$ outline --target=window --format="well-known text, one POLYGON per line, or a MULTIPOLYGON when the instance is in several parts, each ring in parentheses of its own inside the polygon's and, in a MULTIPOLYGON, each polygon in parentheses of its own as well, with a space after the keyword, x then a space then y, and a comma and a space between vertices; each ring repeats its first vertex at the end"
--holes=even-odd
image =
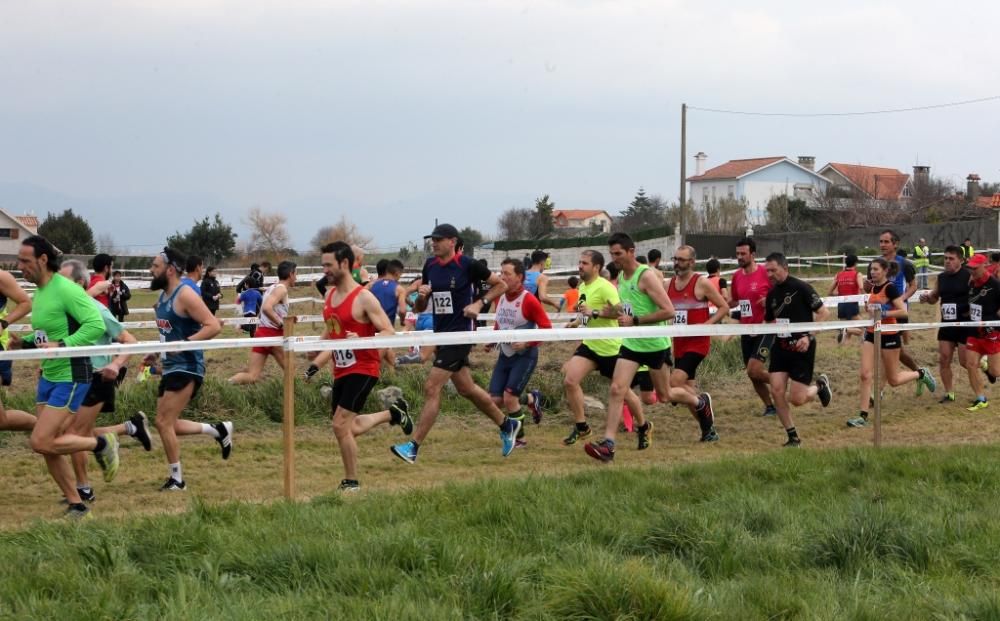
POLYGON ((11 229, 0 229, 0 239, 16 239, 16 231, 11 229))
POLYGON ((734 185, 728 185, 727 188, 727 195, 729 199, 733 199, 735 198, 734 185))
POLYGON ((702 197, 702 203, 706 205, 709 201, 709 190, 707 187, 703 188, 702 197))

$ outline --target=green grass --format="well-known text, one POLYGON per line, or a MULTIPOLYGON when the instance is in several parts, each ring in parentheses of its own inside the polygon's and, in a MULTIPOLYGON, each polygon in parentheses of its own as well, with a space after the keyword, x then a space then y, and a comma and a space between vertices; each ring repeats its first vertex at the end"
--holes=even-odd
POLYGON ((630 470, 593 466, 571 476, 483 482, 400 494, 366 494, 346 500, 328 495, 306 503, 208 505, 194 497, 187 513, 124 522, 96 521, 79 525, 40 523, 25 531, 0 533, 0 618, 212 619, 216 618, 489 619, 1000 619, 1000 525, 995 517, 1000 481, 1000 462, 995 445, 968 448, 814 451, 790 451, 673 468, 630 470))

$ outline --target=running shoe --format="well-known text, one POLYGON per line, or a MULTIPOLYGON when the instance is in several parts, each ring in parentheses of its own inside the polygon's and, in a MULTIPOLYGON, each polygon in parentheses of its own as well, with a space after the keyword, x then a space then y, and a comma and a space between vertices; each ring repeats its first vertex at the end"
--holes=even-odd
POLYGON ((637 427, 636 430, 638 441, 638 450, 644 450, 651 446, 651 438, 653 429, 653 425, 651 421, 647 421, 645 425, 637 427))
POLYGON ((797 436, 788 439, 782 446, 786 448, 797 448, 801 447, 801 439, 797 436))
POLYGON ((828 407, 832 399, 832 389, 829 378, 826 374, 819 374, 816 384, 818 389, 817 395, 823 407, 828 407))
POLYGON ((396 357, 396 366, 404 365, 409 364, 418 364, 422 362, 421 355, 418 353, 412 353, 401 355, 396 357))
POLYGON ((342 492, 358 492, 360 489, 359 481, 354 480, 343 479, 337 488, 337 491, 342 492))
POLYGON ((700 442, 708 443, 718 442, 721 438, 713 426, 701 435, 700 442))
POLYGON ((564 445, 570 445, 574 444, 579 440, 587 438, 592 435, 592 430, 589 426, 583 430, 580 430, 574 426, 570 433, 563 441, 564 445))
POLYGON ((977 399, 972 401, 969 407, 965 408, 971 412, 986 409, 989 405, 987 400, 983 399, 977 399))
POLYGON ((615 453, 614 446, 608 439, 603 440, 586 444, 584 448, 586 453, 591 457, 605 463, 613 462, 615 453))
POLYGON ((390 450, 396 456, 405 462, 411 464, 415 463, 417 456, 417 447, 413 441, 409 441, 392 446, 390 450))
POLYGON ((502 444, 502 454, 505 458, 511 454, 516 446, 516 439, 522 425, 520 420, 507 417, 510 425, 506 432, 502 426, 499 432, 502 444))
POLYGON ((111 482, 117 474, 119 467, 119 442, 116 434, 110 433, 101 434, 105 441, 105 447, 100 451, 95 453, 95 457, 99 465, 103 472, 105 482, 111 482))
POLYGON ((305 383, 309 383, 313 378, 319 371, 319 367, 314 364, 310 364, 306 371, 305 371, 303 375, 303 379, 305 383))
POLYGON ((64 513, 64 518, 73 521, 92 519, 92 516, 89 509, 86 505, 81 503, 82 504, 72 504, 68 506, 64 513))
POLYGON ((408 412, 408 403, 402 398, 398 398, 389 408, 390 414, 395 422, 391 423, 400 426, 405 435, 410 435, 413 430, 413 421, 408 412))
POLYGON ((860 416, 854 418, 848 419, 846 423, 848 427, 857 428, 865 427, 867 424, 867 418, 860 416))
POLYGON ((134 428, 134 433, 131 435, 142 444, 144 450, 151 451, 151 438, 148 432, 148 419, 146 413, 139 411, 129 419, 134 428))
POLYGON ((88 502, 93 502, 96 500, 96 496, 92 488, 87 487, 85 488, 77 488, 78 493, 83 501, 88 502))
POLYGON ((763 417, 777 416, 777 411, 776 407, 772 404, 773 405, 767 405, 764 410, 762 414, 763 417))
POLYGON ((956 397, 954 392, 947 392, 939 401, 940 404, 943 404, 956 401, 956 397))
POLYGON ((222 422, 216 423, 212 426, 218 431, 220 437, 216 439, 221 448, 222 456, 224 460, 228 459, 231 453, 233 445, 232 437, 233 431, 233 423, 229 421, 222 422))
POLYGON ((160 489, 161 492, 166 491, 182 491, 186 490, 186 482, 182 481, 178 481, 172 478, 168 478, 160 489))
POLYGON ((543 418, 542 405, 542 396, 539 390, 531 390, 530 393, 532 397, 531 409, 533 422, 539 425, 543 418))
POLYGON ((922 372, 922 377, 918 381, 919 384, 927 387, 928 390, 932 393, 936 391, 937 384, 935 379, 928 368, 924 367, 920 369, 922 372))

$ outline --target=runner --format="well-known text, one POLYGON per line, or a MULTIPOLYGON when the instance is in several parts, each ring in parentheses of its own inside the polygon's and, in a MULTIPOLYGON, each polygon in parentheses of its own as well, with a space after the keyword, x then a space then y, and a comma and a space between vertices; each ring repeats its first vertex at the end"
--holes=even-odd
POLYGON ((543 273, 546 268, 546 263, 549 259, 549 254, 542 250, 534 250, 530 256, 531 265, 525 272, 524 288, 538 299, 541 303, 549 306, 556 310, 559 310, 559 302, 549 296, 547 290, 549 282, 549 277, 543 273))
MULTIPOLYGON (((160 491, 180 491, 186 489, 180 458, 179 436, 204 434, 212 437, 219 443, 223 460, 228 459, 232 449, 233 424, 229 421, 205 424, 179 418, 182 412, 197 394, 203 382, 206 370, 203 350, 187 350, 162 353, 162 378, 159 385, 155 422, 169 466, 169 476, 160 491)), ((178 251, 167 247, 153 259, 150 271, 152 276, 151 291, 162 291, 155 305, 156 319, 162 343, 209 340, 219 334, 221 326, 205 305, 200 296, 180 280, 185 259, 178 251)))
MULTIPOLYGON (((764 322, 766 298, 773 285, 765 266, 756 264, 756 242, 750 238, 743 238, 736 243, 736 255, 738 266, 732 277, 730 308, 738 309, 740 325, 760 324, 764 322)), ((775 340, 774 334, 740 336, 743 361, 746 373, 764 406, 763 416, 773 416, 777 414, 770 388, 770 377, 766 365, 775 340)))
MULTIPOLYGON (((251 287, 242 291, 237 297, 237 301, 241 306, 244 318, 258 318, 260 313, 260 307, 263 301, 263 296, 260 290, 255 287, 251 287)), ((249 322, 242 325, 241 329, 249 333, 252 339, 254 337, 259 324, 254 322, 249 322)))
MULTIPOLYGON (((584 395, 581 385, 582 380, 595 370, 609 380, 613 378, 621 344, 620 339, 584 339, 567 362, 563 366, 564 388, 567 404, 574 418, 574 427, 563 441, 564 445, 571 445, 590 436, 592 431, 585 418, 584 395)), ((575 310, 579 316, 566 327, 605 328, 618 326, 618 314, 616 308, 620 303, 618 289, 600 275, 604 267, 604 256, 596 250, 584 250, 579 257, 578 270, 581 281, 578 305, 575 310)), ((643 410, 639 399, 631 389, 625 393, 624 400, 631 411, 642 415, 643 410)))
MULTIPOLYGON (((985 355, 987 363, 985 370, 990 383, 995 383, 1000 373, 1000 327, 986 327, 972 328, 967 341, 967 350, 965 364, 969 376, 970 384, 976 397, 966 410, 975 411, 988 407, 980 363, 985 355)), ((971 272, 971 279, 968 299, 970 321, 1000 321, 1000 281, 995 277, 989 275, 986 270, 987 259, 984 255, 975 254, 968 260, 967 265, 971 272)))
MULTIPOLYGON (((78 412, 69 424, 68 433, 79 436, 105 437, 108 432, 119 436, 125 434, 135 438, 146 451, 151 451, 151 446, 146 415, 140 411, 122 424, 95 430, 95 420, 100 413, 115 413, 116 388, 124 380, 129 354, 124 354, 113 358, 109 355, 96 355, 90 357, 93 374, 89 389, 78 412)), ((94 305, 100 313, 104 327, 104 332, 95 345, 109 345, 115 342, 124 344, 137 343, 136 338, 128 332, 106 307, 93 300, 94 305)), ((82 500, 92 502, 97 498, 89 481, 87 466, 88 456, 86 452, 72 453, 71 459, 76 479, 76 488, 82 500)), ((71 259, 63 261, 60 274, 85 289, 90 281, 89 271, 83 262, 71 259)))
POLYGON ((181 278, 181 282, 188 285, 201 297, 202 293, 199 283, 202 279, 204 264, 203 258, 193 255, 187 257, 185 265, 185 269, 186 275, 181 278))
MULTIPOLYGON (((801 442, 792 418, 790 404, 799 407, 818 397, 824 408, 828 406, 832 398, 830 382, 826 374, 819 374, 815 384, 812 384, 817 342, 815 336, 807 332, 786 332, 777 334, 771 352, 769 366, 769 380, 779 419, 786 431, 787 439, 783 447, 799 447, 801 442)), ((811 285, 789 275, 787 259, 780 253, 772 253, 766 257, 766 270, 773 287, 767 295, 764 320, 770 323, 791 324, 825 321, 829 313, 822 300, 811 285)))
POLYGON ((252 263, 249 268, 249 272, 236 286, 236 292, 237 296, 245 290, 248 289, 257 289, 263 286, 263 274, 258 263, 252 263))
MULTIPOLYGON (((516 441, 517 446, 522 447, 527 444, 524 438, 524 415, 521 408, 521 399, 537 364, 539 351, 538 342, 488 344, 487 349, 499 348, 499 355, 489 385, 489 393, 494 403, 506 413, 509 418, 519 421, 521 425, 516 441)), ((501 279, 507 287, 504 295, 498 298, 494 330, 532 329, 536 328, 547 329, 553 327, 539 300, 524 288, 525 274, 522 262, 508 258, 501 262, 501 279)), ((532 391, 530 403, 534 421, 537 425, 542 419, 541 396, 538 391, 532 391)))
MULTIPOLYGON (((30 439, 32 450, 43 455, 49 471, 68 502, 66 517, 83 519, 89 512, 76 489, 71 468, 64 456, 80 451, 93 451, 107 482, 113 480, 119 468, 117 435, 110 433, 100 437, 80 436, 63 432, 79 409, 87 393, 92 374, 90 357, 42 359, 36 399, 36 421, 30 439)), ((39 236, 30 236, 23 241, 18 253, 18 264, 25 280, 38 285, 32 303, 31 325, 35 332, 21 340, 14 336, 10 343, 12 348, 59 348, 95 344, 105 330, 101 316, 87 292, 57 273, 59 258, 56 250, 48 240, 39 236)))
MULTIPOLYGON (((872 261, 868 270, 871 289, 865 311, 869 316, 874 317, 874 309, 881 305, 883 326, 890 326, 896 324, 899 318, 908 314, 902 298, 891 277, 895 276, 896 262, 891 263, 880 256, 872 261)), ((915 371, 899 371, 901 343, 899 332, 888 330, 881 330, 881 359, 887 383, 893 387, 918 380, 932 392, 936 389, 935 379, 925 367, 915 371)), ((865 427, 869 414, 867 410, 872 399, 873 373, 875 363, 874 329, 869 327, 865 333, 862 349, 859 393, 860 403, 858 416, 847 421, 849 427, 865 427)))
POLYGON ((351 271, 352 278, 359 284, 363 285, 367 285, 371 279, 369 274, 362 264, 364 258, 365 252, 359 245, 351 245, 351 249, 355 257, 355 261, 351 271))
POLYGON ((109 291, 111 284, 111 274, 113 267, 114 257, 104 253, 99 253, 93 257, 92 262, 94 271, 87 288, 91 295, 106 307, 110 305, 109 291))
MULTIPOLYGON (((434 314, 434 333, 470 332, 474 331, 474 322, 484 304, 490 303, 505 292, 506 288, 500 278, 466 255, 455 254, 458 230, 450 224, 439 224, 428 237, 432 240, 433 257, 428 258, 423 268, 416 309, 419 313, 430 304, 434 314), (492 287, 488 294, 481 299, 473 299, 473 291, 478 281, 487 281, 492 287)), ((418 425, 412 440, 391 447, 393 454, 410 464, 415 463, 419 447, 423 444, 439 413, 441 393, 444 384, 450 379, 459 394, 467 399, 497 424, 500 429, 503 456, 508 456, 515 447, 515 440, 521 424, 504 415, 485 390, 475 384, 469 369, 469 354, 472 344, 436 346, 434 363, 425 385, 425 400, 418 425)))
MULTIPOLYGON (((847 296, 859 295, 864 287, 864 277, 855 269, 859 258, 853 254, 847 254, 845 258, 845 269, 836 273, 828 295, 847 296)), ((838 302, 838 320, 855 320, 859 318, 860 314, 859 302, 838 302)), ((864 332, 858 328, 844 328, 838 331, 837 344, 844 344, 851 335, 861 336, 864 332)))
MULTIPOLYGON (((332 425, 340 450, 346 476, 337 487, 339 491, 349 492, 358 491, 360 487, 357 472, 357 447, 356 438, 380 424, 398 425, 406 436, 413 432, 413 424, 408 412, 408 404, 400 397, 384 411, 363 415, 359 414, 379 377, 380 363, 378 350, 374 349, 333 350, 332 425)), ((394 335, 394 331, 377 298, 354 280, 351 273, 355 260, 350 246, 339 240, 322 247, 322 265, 330 286, 325 299, 323 314, 327 329, 322 338, 337 340, 351 338, 394 335)))
MULTIPOLYGON (((969 293, 971 273, 962 263, 961 248, 952 244, 943 250, 944 271, 938 274, 934 287, 929 293, 922 294, 920 298, 921 302, 932 304, 941 301, 941 323, 948 323, 969 320, 969 293)), ((975 333, 975 329, 957 327, 941 326, 937 333, 940 375, 945 391, 940 403, 954 402, 956 399, 951 364, 957 349, 959 364, 962 368, 966 367, 967 348, 966 344, 968 336, 975 333)))
MULTIPOLYGON (((899 237, 894 231, 887 229, 881 232, 879 238, 879 248, 883 259, 890 264, 895 262, 898 268, 892 272, 891 278, 898 293, 902 298, 904 308, 908 308, 908 301, 917 290, 916 273, 912 263, 899 254, 899 237)), ((914 371, 918 370, 917 364, 905 346, 909 343, 909 334, 905 330, 901 336, 899 351, 899 360, 908 368, 914 371)), ((904 315, 898 318, 898 323, 908 323, 908 317, 904 315)), ((923 389, 923 384, 917 384, 917 395, 919 396, 923 389)), ((869 290, 869 283, 865 282, 865 292, 869 290)))
MULTIPOLYGON (((290 261, 281 261, 277 269, 279 281, 268 288, 263 297, 258 327, 254 333, 253 338, 270 338, 284 336, 283 325, 289 311, 289 291, 295 285, 297 276, 295 263, 290 261)), ((284 353, 282 347, 252 347, 247 370, 239 372, 229 378, 228 382, 234 384, 250 384, 259 381, 269 356, 274 358, 280 367, 284 370, 284 353)))
MULTIPOLYGON (((705 325, 719 323, 728 313, 728 305, 718 290, 694 271, 696 252, 693 247, 685 245, 675 251, 673 259, 675 276, 670 280, 667 291, 675 310, 674 325, 705 325), (716 311, 709 315, 709 303, 716 305, 716 311)), ((688 383, 695 380, 697 368, 710 352, 711 340, 709 336, 690 337, 677 337, 673 339, 674 368, 670 380, 671 387, 682 387, 685 391, 671 392, 671 401, 686 404, 701 427, 701 442, 714 442, 720 440, 714 425, 714 414, 710 394, 706 392, 699 393, 688 383)))
POLYGON ((721 274, 721 264, 718 259, 712 258, 706 264, 707 279, 723 296, 727 303, 731 303, 731 293, 726 279, 721 274))
MULTIPOLYGON (((383 274, 369 285, 370 290, 378 300, 391 325, 395 325, 397 318, 402 326, 406 315, 406 288, 399 285, 399 280, 403 272, 404 266, 399 260, 395 259, 386 262, 383 274)), ((396 364, 396 356, 393 349, 387 348, 380 350, 380 354, 388 369, 393 369, 396 364)))
MULTIPOLYGON (((666 337, 623 338, 614 368, 608 400, 605 434, 602 440, 585 445, 586 454, 600 461, 609 462, 614 460, 616 435, 622 416, 625 394, 632 392, 631 386, 640 366, 645 367, 659 396, 664 400, 686 397, 688 393, 682 388, 672 389, 669 385, 670 340, 666 337)), ((658 271, 636 261, 635 242, 625 233, 613 233, 608 240, 610 255, 622 271, 618 288, 621 305, 606 304, 602 309, 606 315, 614 315, 620 327, 644 326, 661 326, 674 317, 674 309, 664 289, 663 280, 658 271)), ((638 451, 650 447, 653 427, 651 421, 645 420, 641 406, 635 410, 630 406, 631 413, 637 423, 638 451)))
MULTIPOLYGON (((13 309, 0 320, 0 327, 5 335, 11 335, 6 332, 9 325, 18 321, 30 313, 32 306, 31 298, 23 290, 12 275, 5 270, 0 270, 0 309, 5 309, 9 300, 13 301, 15 305, 13 309)), ((0 401, 0 430, 15 431, 29 431, 33 429, 37 418, 26 411, 5 409, 0 401)), ((6 376, 3 382, 8 385, 6 376)))

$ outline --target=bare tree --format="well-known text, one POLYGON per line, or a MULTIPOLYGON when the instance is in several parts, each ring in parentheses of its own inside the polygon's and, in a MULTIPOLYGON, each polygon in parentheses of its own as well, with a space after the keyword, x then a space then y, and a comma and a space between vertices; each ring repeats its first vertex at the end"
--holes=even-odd
POLYGON ((280 213, 267 213, 257 206, 249 210, 247 218, 251 231, 249 242, 249 251, 272 255, 282 254, 289 248, 290 238, 286 225, 287 220, 285 215, 280 213))
POLYGON ((95 242, 97 252, 112 255, 117 255, 119 252, 115 245, 114 239, 111 233, 106 232, 98 235, 95 242))
POLYGON ((504 240, 520 240, 532 238, 532 230, 533 220, 536 215, 536 210, 524 208, 511 207, 502 213, 497 222, 499 239, 504 240))
POLYGON ((373 238, 362 233, 354 223, 349 220, 342 214, 340 218, 334 225, 324 226, 319 229, 310 242, 313 249, 320 251, 322 247, 331 242, 336 241, 345 241, 346 243, 366 247, 372 243, 373 238))

